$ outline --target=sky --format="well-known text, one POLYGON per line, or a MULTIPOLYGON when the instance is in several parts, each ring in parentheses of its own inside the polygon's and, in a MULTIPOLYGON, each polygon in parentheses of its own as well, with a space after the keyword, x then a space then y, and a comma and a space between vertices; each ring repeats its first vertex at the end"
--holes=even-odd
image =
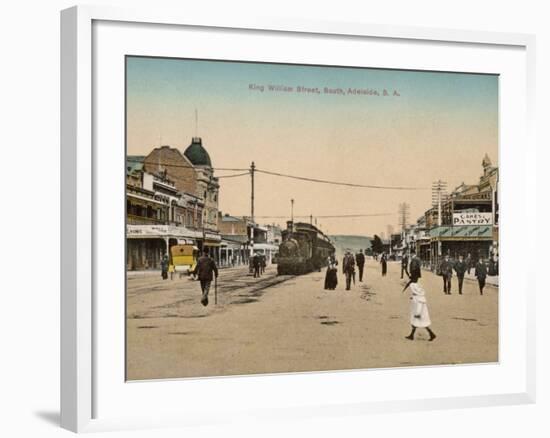
MULTIPOLYGON (((346 187, 297 180, 255 173, 255 212, 260 223, 285 223, 285 219, 262 216, 290 216, 292 198, 295 216, 376 215, 357 218, 317 218, 317 224, 328 234, 369 235, 387 233, 388 224, 398 231, 398 205, 403 202, 410 204, 410 221, 414 222, 431 206, 431 181, 444 180, 451 189, 462 183, 476 184, 482 172, 481 162, 486 153, 498 166, 498 76, 461 73, 433 72, 260 63, 136 57, 127 57, 127 154, 145 155, 161 144, 185 150, 194 136, 200 136, 215 168, 248 168, 253 160, 258 169, 311 178, 367 185, 412 188, 403 190, 346 187)), ((219 210, 232 215, 250 215, 250 176, 220 179, 219 210)), ((215 176, 230 175, 240 172, 216 170, 215 176)))

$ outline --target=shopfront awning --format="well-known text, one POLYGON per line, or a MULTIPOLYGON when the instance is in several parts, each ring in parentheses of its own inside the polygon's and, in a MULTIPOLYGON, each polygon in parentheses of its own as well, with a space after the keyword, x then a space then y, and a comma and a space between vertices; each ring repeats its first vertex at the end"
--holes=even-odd
POLYGON ((168 238, 172 238, 180 240, 194 240, 198 238, 202 235, 200 232, 180 226, 160 225, 138 225, 126 224, 126 236, 128 239, 143 238, 159 238, 163 239, 168 238))
POLYGON ((279 249, 278 245, 276 245, 265 243, 255 243, 253 247, 255 251, 256 250, 268 250, 275 251, 279 249))
POLYGON ((477 225, 475 226, 443 226, 434 228, 429 231, 430 238, 433 240, 462 240, 466 241, 471 240, 492 240, 493 233, 492 226, 483 226, 477 225))

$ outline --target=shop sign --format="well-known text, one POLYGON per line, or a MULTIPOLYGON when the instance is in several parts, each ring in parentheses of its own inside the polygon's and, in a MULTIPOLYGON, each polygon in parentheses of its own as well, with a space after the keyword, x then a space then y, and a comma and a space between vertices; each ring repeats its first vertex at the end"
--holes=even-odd
POLYGON ((453 213, 453 225, 457 226, 464 225, 492 225, 492 213, 487 213, 470 212, 466 213, 453 213))

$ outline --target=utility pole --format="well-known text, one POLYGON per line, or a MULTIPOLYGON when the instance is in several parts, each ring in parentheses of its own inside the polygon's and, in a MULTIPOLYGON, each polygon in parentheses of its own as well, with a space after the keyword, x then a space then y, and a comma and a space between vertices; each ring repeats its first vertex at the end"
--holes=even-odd
POLYGON ((254 255, 254 228, 255 224, 254 207, 254 180, 255 168, 255 164, 256 163, 252 162, 250 167, 251 183, 251 220, 250 243, 250 260, 254 255))
POLYGON ((310 225, 313 225, 313 217, 311 213, 310 216, 310 225))
MULTIPOLYGON (((437 205, 438 211, 438 227, 442 227, 442 201, 445 196, 446 198, 446 194, 447 182, 439 180, 432 183, 432 204, 433 206, 437 205)), ((438 242, 438 256, 442 256, 442 245, 440 239, 438 242)))
POLYGON ((389 255, 393 254, 392 253, 392 242, 393 226, 389 224, 387 226, 387 230, 389 242, 389 255))
POLYGON ((432 183, 432 206, 437 206, 438 210, 438 226, 442 226, 442 201, 446 198, 447 182, 439 180, 432 183))
POLYGON ((294 228, 294 213, 293 215, 294 207, 294 199, 291 199, 291 220, 293 230, 294 228))
POLYGON ((409 217, 410 205, 404 202, 399 204, 398 211, 398 223, 401 228, 401 246, 408 248, 408 243, 406 237, 406 229, 408 225, 409 217))
POLYGON ((405 203, 400 203, 398 209, 398 222, 402 232, 404 232, 406 227, 407 227, 409 220, 410 206, 409 204, 404 202, 405 203))

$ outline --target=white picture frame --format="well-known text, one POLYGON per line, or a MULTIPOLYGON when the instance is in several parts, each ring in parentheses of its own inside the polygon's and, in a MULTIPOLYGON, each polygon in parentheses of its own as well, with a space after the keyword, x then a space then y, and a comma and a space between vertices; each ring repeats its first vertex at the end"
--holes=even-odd
MULTIPOLYGON (((300 37, 309 35, 346 36, 356 39, 380 39, 388 42, 418 44, 430 43, 488 47, 522 52, 526 63, 521 68, 527 82, 522 97, 525 104, 525 126, 515 138, 522 141, 522 154, 534 157, 536 147, 533 136, 535 38, 531 35, 376 25, 363 23, 314 22, 306 20, 245 17, 190 16, 183 11, 131 10, 104 7, 78 6, 61 12, 61 325, 61 426, 75 432, 209 423, 208 415, 189 417, 177 410, 169 412, 160 407, 148 416, 98 415, 98 370, 97 301, 94 297, 99 283, 97 263, 101 257, 96 240, 98 216, 97 159, 94 149, 94 121, 97 117, 96 98, 93 90, 97 72, 93 60, 97 50, 97 36, 94 32, 94 23, 131 23, 142 26, 179 26, 199 29, 203 32, 227 29, 238 30, 252 41, 262 32, 300 37)), ((261 406, 257 412, 243 410, 240 414, 271 418, 276 416, 292 418, 315 415, 343 415, 413 410, 532 403, 535 399, 535 273, 525 264, 508 277, 520 285, 523 299, 521 332, 523 349, 521 384, 512 391, 431 397, 427 398, 404 395, 386 399, 360 400, 343 395, 337 402, 333 399, 314 404, 306 400, 298 407, 277 398, 271 405, 261 406)), ((211 392, 217 383, 232 391, 246 390, 247 381, 261 382, 269 377, 254 377, 249 379, 206 379, 193 382, 199 391, 211 392)), ((521 182, 517 195, 534 200, 536 195, 535 173, 522 167, 515 175, 521 182)), ((307 376, 301 375, 287 376, 284 384, 309 379, 307 385, 319 385, 314 373, 307 376)), ((527 220, 536 218, 534 209, 515 213, 527 220)), ((350 385, 363 374, 348 372, 343 376, 350 385)), ((502 205, 506 205, 507 192, 503 190, 502 205)), ((504 164, 502 178, 510 176, 504 164)), ((215 421, 225 421, 221 412, 215 421)), ((115 321, 102 321, 101 324, 115 324, 115 321)), ((534 247, 532 237, 526 245, 534 247)), ((504 150, 503 161, 509 160, 504 150)), ((513 227, 508 227, 508 234, 513 233, 513 227)), ((503 233, 503 241, 509 238, 503 233)))

